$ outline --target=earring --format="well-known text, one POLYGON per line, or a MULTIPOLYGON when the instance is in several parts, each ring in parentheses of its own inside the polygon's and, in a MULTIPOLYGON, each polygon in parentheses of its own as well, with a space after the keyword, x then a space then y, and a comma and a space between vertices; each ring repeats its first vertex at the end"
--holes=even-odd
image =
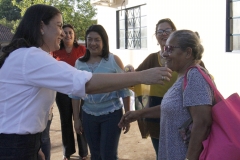
POLYGON ((44 31, 41 31, 41 34, 44 35, 44 31))

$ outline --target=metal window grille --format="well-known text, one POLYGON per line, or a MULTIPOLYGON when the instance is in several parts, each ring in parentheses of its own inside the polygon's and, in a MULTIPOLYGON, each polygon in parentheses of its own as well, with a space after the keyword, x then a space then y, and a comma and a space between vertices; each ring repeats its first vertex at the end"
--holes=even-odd
POLYGON ((240 52, 240 15, 240 0, 226 0, 227 4, 226 5, 227 7, 226 12, 227 10, 226 19, 226 51, 229 52, 240 52))
POLYGON ((147 48, 147 22, 146 9, 146 5, 141 5, 143 6, 138 6, 130 8, 117 11, 117 48, 120 49, 136 49, 147 48))

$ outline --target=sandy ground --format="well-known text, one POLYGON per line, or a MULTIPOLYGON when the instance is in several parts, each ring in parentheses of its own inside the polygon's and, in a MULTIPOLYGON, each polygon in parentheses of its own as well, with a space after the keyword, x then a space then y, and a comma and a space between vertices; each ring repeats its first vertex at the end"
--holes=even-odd
MULTIPOLYGON (((120 139, 119 150, 118 148, 119 156, 119 160, 154 160, 156 159, 155 154, 150 138, 146 139, 142 139, 136 122, 135 122, 131 124, 131 126, 130 131, 126 134, 122 134, 120 139)), ((62 159, 62 155, 61 134, 60 121, 58 109, 55 105, 53 111, 54 116, 52 122, 50 130, 51 144, 52 144, 51 153, 51 160, 60 160, 62 159)), ((71 160, 79 160, 79 156, 76 153, 71 156, 71 160)), ((89 154, 88 160, 90 160, 90 156, 89 154)), ((76 144, 76 149, 78 149, 77 146, 76 144)))

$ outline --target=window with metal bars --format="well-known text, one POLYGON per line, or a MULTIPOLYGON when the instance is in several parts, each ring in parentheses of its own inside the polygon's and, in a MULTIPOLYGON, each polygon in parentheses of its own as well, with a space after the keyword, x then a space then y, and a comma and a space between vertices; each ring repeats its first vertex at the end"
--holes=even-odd
POLYGON ((226 8, 227 13, 226 18, 227 18, 226 23, 226 52, 240 52, 240 0, 227 0, 227 10, 226 8))
POLYGON ((134 7, 130 8, 124 9, 117 11, 117 38, 117 49, 136 49, 147 48, 147 22, 146 5, 143 5, 134 7))

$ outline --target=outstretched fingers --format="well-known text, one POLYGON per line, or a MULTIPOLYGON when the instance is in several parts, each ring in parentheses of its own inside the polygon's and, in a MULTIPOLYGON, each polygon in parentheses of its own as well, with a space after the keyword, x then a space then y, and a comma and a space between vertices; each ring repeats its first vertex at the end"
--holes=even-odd
POLYGON ((142 72, 143 76, 143 83, 146 84, 164 84, 164 82, 170 81, 171 77, 172 77, 172 73, 171 69, 170 69, 166 67, 156 67, 154 68, 150 68, 152 69, 145 70, 142 72))
POLYGON ((172 76, 172 70, 168 69, 170 68, 164 67, 160 67, 160 70, 161 74, 160 72, 161 78, 161 80, 166 81, 170 81, 170 80, 172 76))
POLYGON ((118 124, 119 127, 121 128, 125 128, 130 124, 128 123, 132 123, 129 121, 128 115, 132 112, 129 111, 125 113, 122 117, 119 123, 118 124))

